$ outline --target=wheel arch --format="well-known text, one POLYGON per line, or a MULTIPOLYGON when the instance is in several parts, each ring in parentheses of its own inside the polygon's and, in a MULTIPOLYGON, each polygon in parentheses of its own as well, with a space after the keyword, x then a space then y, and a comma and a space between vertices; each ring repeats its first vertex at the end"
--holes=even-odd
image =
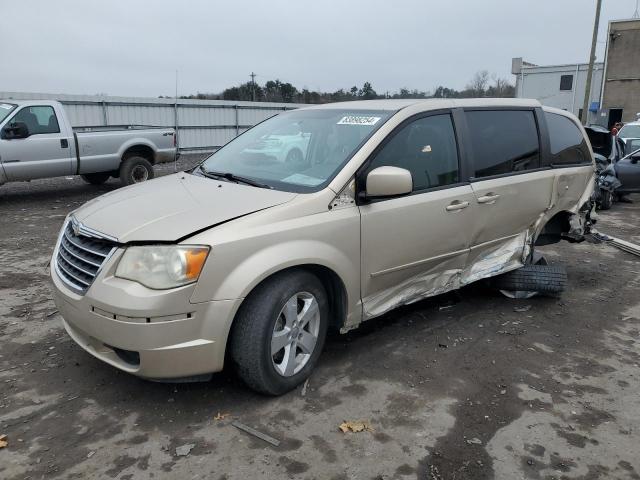
POLYGON ((318 278, 324 287, 328 297, 331 315, 329 321, 329 327, 340 329, 344 324, 346 319, 348 307, 348 293, 345 284, 339 275, 331 267, 317 263, 300 263, 300 264, 288 266, 268 273, 261 278, 251 287, 248 293, 239 306, 234 316, 234 320, 246 299, 259 287, 272 280, 276 276, 295 271, 306 271, 312 274, 318 278))
POLYGON ((572 222, 576 216, 579 217, 579 214, 567 210, 563 210, 556 213, 545 222, 539 230, 534 240, 536 246, 542 246, 557 243, 563 239, 571 240, 574 229, 572 222))
POLYGON ((136 143, 131 144, 125 144, 122 149, 121 162, 132 156, 138 156, 142 157, 146 159, 153 165, 156 161, 156 152, 154 148, 150 143, 137 141, 136 143))

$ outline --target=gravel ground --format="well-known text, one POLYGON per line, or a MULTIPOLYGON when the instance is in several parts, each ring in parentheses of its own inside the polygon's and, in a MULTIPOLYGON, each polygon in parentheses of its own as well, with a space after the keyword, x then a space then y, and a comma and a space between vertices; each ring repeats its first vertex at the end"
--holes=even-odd
MULTIPOLYGON (((640 479, 640 297, 640 259, 604 244, 558 244, 542 249, 550 261, 567 267, 570 286, 562 298, 507 299, 477 283, 460 291, 401 308, 346 335, 331 337, 308 385, 278 398, 264 398, 246 389, 230 372, 217 373, 209 383, 163 384, 140 380, 90 357, 65 334, 51 298, 47 264, 65 213, 94 197, 119 186, 115 179, 100 187, 86 185, 75 177, 0 186, 0 435, 6 434, 8 445, 0 450, 0 478, 118 478, 123 479, 194 478, 443 479, 594 478, 640 479), (231 426, 235 419, 282 441, 276 448, 231 426), (337 428, 344 420, 366 420, 372 430, 345 434, 337 428)), ((640 195, 634 204, 618 204, 600 216, 600 230, 640 244, 640 195)), ((173 163, 158 167, 158 174, 172 173, 173 163)), ((196 157, 183 157, 179 168, 194 164, 196 157)))

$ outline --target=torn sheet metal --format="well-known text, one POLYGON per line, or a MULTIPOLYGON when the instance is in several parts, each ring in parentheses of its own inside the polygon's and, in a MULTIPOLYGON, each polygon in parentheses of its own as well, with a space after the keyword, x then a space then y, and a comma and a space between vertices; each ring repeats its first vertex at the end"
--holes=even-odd
POLYGON ((364 315, 364 320, 381 315, 399 306, 414 303, 423 299, 451 291, 481 279, 497 275, 521 267, 530 253, 531 235, 526 231, 514 237, 510 237, 488 248, 480 254, 468 265, 463 269, 449 267, 455 263, 459 263, 455 260, 445 260, 434 265, 428 271, 423 271, 390 288, 369 297, 363 299, 364 315))
POLYGON ((530 252, 530 246, 529 233, 526 231, 514 237, 508 238, 485 251, 479 256, 469 265, 463 271, 461 284, 466 285, 481 279, 491 277, 521 267, 525 261, 530 252))

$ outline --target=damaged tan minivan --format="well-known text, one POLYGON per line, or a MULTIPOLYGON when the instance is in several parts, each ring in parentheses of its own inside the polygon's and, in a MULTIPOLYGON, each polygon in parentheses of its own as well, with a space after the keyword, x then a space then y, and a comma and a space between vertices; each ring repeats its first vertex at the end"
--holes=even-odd
POLYGON ((530 262, 534 245, 562 239, 580 240, 594 180, 593 154, 584 130, 573 115, 528 100, 498 99, 434 100, 365 101, 331 104, 285 112, 260 123, 213 154, 196 168, 108 193, 71 212, 60 233, 51 263, 56 302, 69 335, 90 354, 122 370, 148 379, 197 379, 222 369, 227 358, 249 387, 266 394, 280 395, 304 381, 318 362, 328 327, 347 331, 394 308, 520 268, 530 262))

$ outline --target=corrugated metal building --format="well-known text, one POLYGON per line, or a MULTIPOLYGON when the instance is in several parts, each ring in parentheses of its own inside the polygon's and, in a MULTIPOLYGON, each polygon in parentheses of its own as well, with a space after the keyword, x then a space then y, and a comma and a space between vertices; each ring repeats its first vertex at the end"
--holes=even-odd
MULTIPOLYGON (((580 118, 584 99, 588 66, 586 63, 542 66, 523 61, 522 58, 513 58, 512 63, 512 72, 516 77, 516 98, 535 98, 545 105, 570 111, 580 118)), ((600 101, 604 64, 600 62, 595 64, 591 87, 589 122, 596 120, 600 101)))
POLYGON ((605 62, 604 88, 602 94, 602 105, 608 118, 608 125, 618 121, 628 122, 636 119, 636 115, 640 112, 640 19, 609 21, 605 62))
POLYGON ((200 150, 215 150, 252 126, 280 112, 305 106, 303 104, 206 100, 197 100, 158 98, 124 97, 14 92, 0 92, 0 99, 43 99, 58 100, 63 104, 73 126, 126 125, 177 126, 179 147, 181 151, 200 150))

